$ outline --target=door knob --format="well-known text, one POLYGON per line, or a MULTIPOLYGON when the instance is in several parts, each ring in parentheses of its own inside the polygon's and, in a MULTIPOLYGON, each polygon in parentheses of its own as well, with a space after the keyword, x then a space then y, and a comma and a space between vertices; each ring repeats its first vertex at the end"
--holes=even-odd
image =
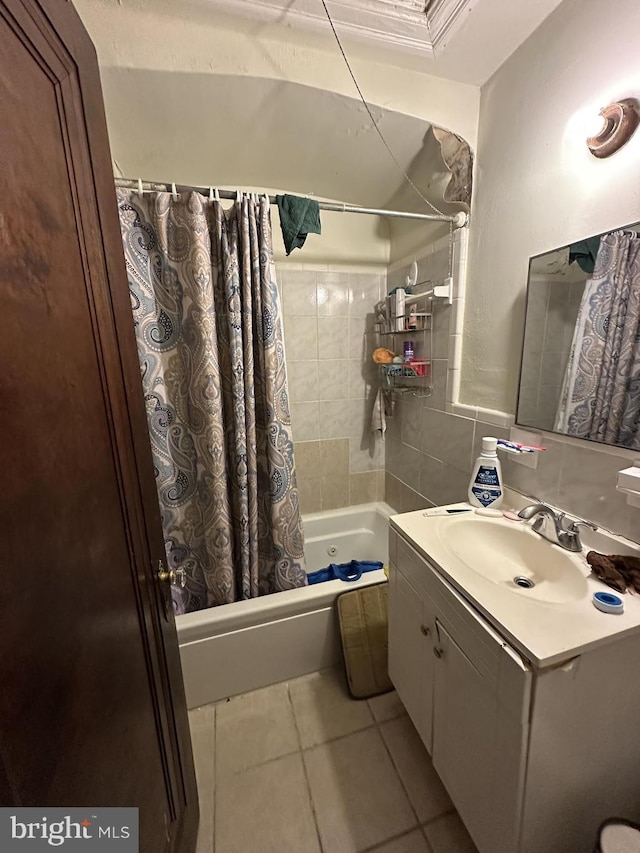
POLYGON ((164 582, 168 582, 173 585, 179 586, 181 588, 185 588, 186 584, 186 573, 185 569, 177 569, 165 570, 161 562, 159 562, 158 579, 164 582))

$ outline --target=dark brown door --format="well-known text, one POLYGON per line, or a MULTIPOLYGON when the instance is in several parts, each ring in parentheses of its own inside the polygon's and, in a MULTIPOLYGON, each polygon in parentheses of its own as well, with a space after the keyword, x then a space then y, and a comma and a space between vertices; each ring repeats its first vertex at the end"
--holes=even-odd
POLYGON ((167 586, 156 577, 164 555, 111 170, 111 165, 95 51, 72 5, 66 0, 0 0, 0 469, 0 805, 67 806, 137 806, 140 810, 141 852, 192 851, 197 827, 197 798, 175 630, 167 586))

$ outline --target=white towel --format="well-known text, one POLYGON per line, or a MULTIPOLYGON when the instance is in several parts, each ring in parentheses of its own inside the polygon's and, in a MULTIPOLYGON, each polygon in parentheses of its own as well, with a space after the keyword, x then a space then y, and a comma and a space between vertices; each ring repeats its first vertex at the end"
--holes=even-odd
POLYGON ((386 421, 386 417, 391 417, 393 413, 393 401, 391 396, 391 392, 381 387, 379 387, 374 402, 371 420, 371 429, 374 434, 379 433, 384 438, 385 433, 387 426, 386 421))

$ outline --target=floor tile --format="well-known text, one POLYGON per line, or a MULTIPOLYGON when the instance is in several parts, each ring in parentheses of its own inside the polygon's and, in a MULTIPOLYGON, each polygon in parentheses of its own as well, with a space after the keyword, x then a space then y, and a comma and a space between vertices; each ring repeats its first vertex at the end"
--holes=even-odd
POLYGON ((390 692, 373 697, 367 701, 375 719, 378 723, 387 721, 406 714, 406 710, 395 690, 390 692))
POLYGON ((210 853, 213 849, 214 787, 214 751, 215 729, 215 705, 209 705, 189 711, 189 720, 199 800, 200 818, 196 853, 210 853))
POLYGON ((434 853, 478 853, 477 849, 473 843, 457 813, 454 812, 430 823, 423 828, 434 853))
POLYGON ((216 853, 321 853, 319 845, 301 757, 299 753, 230 775, 220 781, 217 788, 216 825, 215 829, 216 853))
POLYGON ((374 848, 370 853, 431 853, 422 830, 417 829, 374 848))
POLYGON ((420 738, 408 716, 404 716, 382 724, 380 728, 384 739, 413 806, 421 823, 431 820, 453 809, 453 806, 433 766, 430 758, 420 738))
POLYGON ((226 774, 254 766, 298 750, 299 746, 295 723, 286 684, 278 684, 218 703, 216 707, 216 733, 217 739, 216 762, 216 775, 218 780, 226 774))
POLYGON ((323 848, 327 853, 355 853, 392 838, 413 827, 417 821, 377 729, 371 728, 304 752, 303 757, 306 767, 323 848))
POLYGON ((290 682, 290 695, 303 748, 311 747, 364 728, 373 724, 373 718, 366 701, 352 699, 349 695, 343 670, 338 669, 319 672, 290 682))

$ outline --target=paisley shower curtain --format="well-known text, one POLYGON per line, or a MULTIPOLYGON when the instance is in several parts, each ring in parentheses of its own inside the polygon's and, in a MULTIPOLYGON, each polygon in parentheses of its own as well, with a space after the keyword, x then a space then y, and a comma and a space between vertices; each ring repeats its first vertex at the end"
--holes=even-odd
POLYGON ((573 341, 563 385, 555 428, 568 434, 640 450, 640 237, 633 233, 618 231, 605 235, 601 238, 592 278, 586 282, 574 333, 573 341))
POLYGON ((193 192, 175 198, 169 193, 139 193, 117 189, 118 203, 159 501, 169 567, 186 570, 186 588, 172 587, 175 612, 187 612, 305 585, 306 581, 294 461, 281 316, 272 253, 269 199, 243 196, 230 210, 193 192))

